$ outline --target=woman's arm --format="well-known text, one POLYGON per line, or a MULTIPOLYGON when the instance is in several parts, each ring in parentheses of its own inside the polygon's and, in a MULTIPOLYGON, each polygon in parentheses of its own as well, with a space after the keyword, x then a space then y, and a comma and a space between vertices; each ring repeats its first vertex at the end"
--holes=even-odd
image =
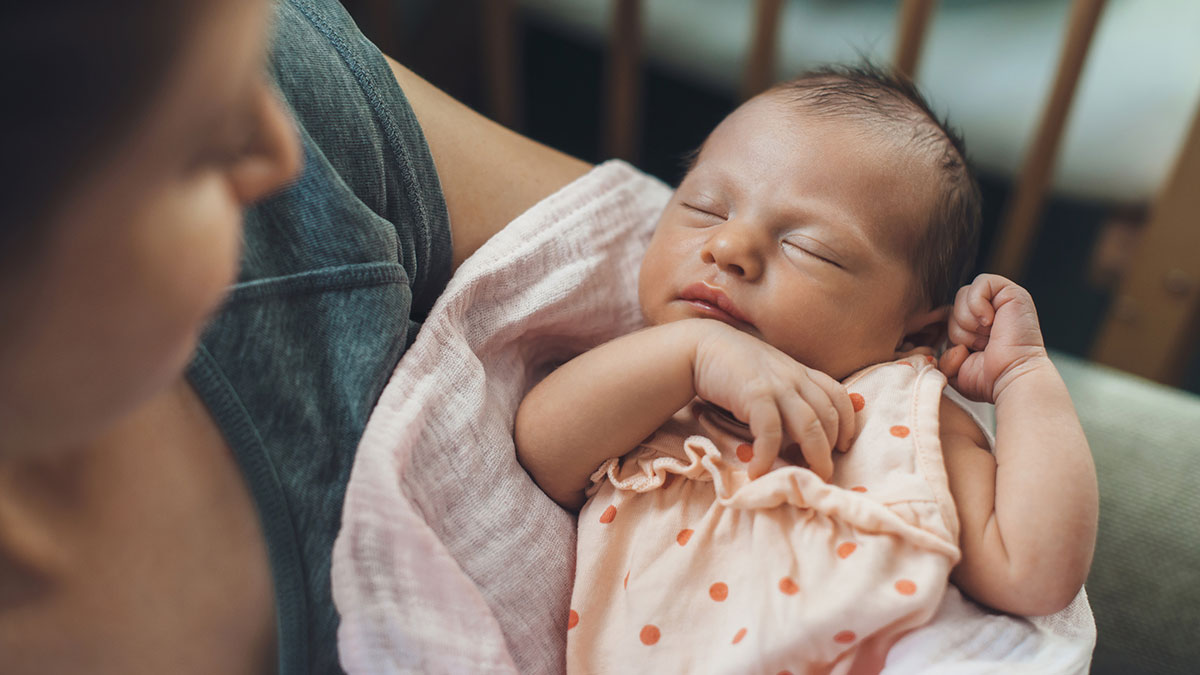
POLYGON ((452 261, 455 269, 496 232, 537 202, 590 170, 591 165, 520 135, 482 116, 438 89, 389 57, 388 62, 418 119, 434 160, 449 213, 452 236, 452 261))

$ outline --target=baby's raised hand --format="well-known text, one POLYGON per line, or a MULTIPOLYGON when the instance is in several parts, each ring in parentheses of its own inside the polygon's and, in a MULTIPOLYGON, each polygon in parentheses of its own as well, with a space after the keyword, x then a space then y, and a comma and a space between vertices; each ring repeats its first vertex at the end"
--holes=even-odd
POLYGON ((946 374, 950 384, 965 396, 973 400, 995 403, 1004 389, 1024 372, 1045 363, 1047 356, 1033 300, 1027 291, 1013 282, 999 275, 983 274, 957 292, 949 321, 948 336, 954 347, 944 353, 938 367, 946 374))
POLYGON ((728 410, 748 425, 754 438, 753 455, 747 466, 748 475, 753 479, 766 473, 780 452, 784 432, 797 443, 810 468, 824 480, 829 480, 833 473, 832 448, 847 451, 856 432, 856 422, 852 404, 844 387, 825 373, 808 368, 769 344, 718 321, 703 320, 704 334, 697 342, 693 363, 693 385, 699 397, 728 410))

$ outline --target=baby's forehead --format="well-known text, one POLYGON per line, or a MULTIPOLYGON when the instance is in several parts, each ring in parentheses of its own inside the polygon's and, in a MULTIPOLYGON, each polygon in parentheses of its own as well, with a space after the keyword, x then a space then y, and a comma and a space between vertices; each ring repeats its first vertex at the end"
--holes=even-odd
MULTIPOLYGON (((934 148, 919 137, 925 131, 915 128, 912 120, 879 121, 853 111, 821 111, 769 92, 744 103, 717 126, 696 153, 683 182, 696 175, 708 183, 739 179, 745 167, 747 154, 755 154, 756 148, 767 147, 767 152, 794 147, 798 166, 792 174, 761 177, 766 182, 787 181, 802 178, 801 189, 837 194, 846 186, 852 199, 902 204, 904 208, 865 209, 875 215, 862 224, 872 243, 908 251, 922 235, 935 207, 940 185, 934 148)), ((786 192, 765 190, 758 193, 786 200, 794 197, 786 192)))
MULTIPOLYGON (((768 91, 755 97, 739 106, 711 132, 705 142, 727 129, 742 129, 752 132, 769 132, 785 135, 801 135, 813 133, 814 128, 840 129, 842 140, 876 154, 901 158, 915 164, 932 166, 945 148, 945 138, 936 122, 915 106, 904 104, 882 109, 865 106, 825 105, 818 101, 800 100, 778 91, 768 91)), ((913 177, 927 180, 931 177, 913 177)))

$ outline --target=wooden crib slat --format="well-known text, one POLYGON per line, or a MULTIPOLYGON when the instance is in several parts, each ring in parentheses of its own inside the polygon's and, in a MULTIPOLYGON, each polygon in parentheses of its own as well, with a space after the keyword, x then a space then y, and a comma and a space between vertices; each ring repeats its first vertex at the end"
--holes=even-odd
POLYGON ((507 127, 517 129, 520 105, 516 94, 519 90, 520 72, 516 46, 519 41, 515 7, 516 0, 488 0, 482 3, 483 37, 484 41, 482 71, 486 74, 488 107, 493 120, 507 127))
POLYGON ((1200 189, 1200 113, 1198 109, 1184 145, 1166 185, 1153 207, 1130 268, 1125 272, 1092 353, 1093 359, 1167 384, 1179 385, 1189 358, 1195 353, 1200 332, 1200 189))
POLYGON ((902 0, 898 22, 894 67, 897 72, 909 78, 914 79, 930 21, 936 5, 936 0, 902 0))
POLYGON ((605 155, 634 162, 638 131, 638 117, 640 85, 641 39, 641 0, 614 0, 612 28, 610 32, 607 71, 607 103, 605 155))
POLYGON ((1104 4, 1104 0, 1075 0, 1070 12, 1067 31, 1053 87, 1032 145, 1027 153, 1016 190, 1002 219, 995 249, 987 266, 989 271, 1016 279, 1021 278, 1037 229, 1038 219, 1053 171, 1066 120, 1088 50, 1104 4))
POLYGON ((783 0, 757 0, 755 9, 754 26, 751 37, 742 86, 742 99, 748 99, 767 89, 773 82, 781 12, 783 5, 783 0))

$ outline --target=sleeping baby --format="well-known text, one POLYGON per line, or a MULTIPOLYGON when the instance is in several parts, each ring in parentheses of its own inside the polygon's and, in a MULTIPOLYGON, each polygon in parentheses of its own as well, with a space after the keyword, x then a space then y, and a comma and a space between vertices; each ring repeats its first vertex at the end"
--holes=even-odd
POLYGON ((1078 593, 1090 567, 1097 522, 1097 485, 1089 451, 1065 386, 1047 355, 1029 293, 1005 278, 983 274, 964 287, 978 241, 980 198, 959 138, 934 116, 911 84, 874 69, 824 69, 775 87, 740 106, 712 131, 661 215, 641 267, 637 290, 646 327, 582 354, 554 371, 529 392, 519 408, 514 431, 519 461, 547 494, 567 509, 579 509, 576 575, 567 627, 569 672, 877 673, 896 639, 932 618, 950 580, 976 601, 1002 612, 1037 616, 1063 609, 1078 593), (996 440, 950 395, 947 383, 967 398, 996 404, 996 440), (952 345, 935 359, 933 347, 952 345))

